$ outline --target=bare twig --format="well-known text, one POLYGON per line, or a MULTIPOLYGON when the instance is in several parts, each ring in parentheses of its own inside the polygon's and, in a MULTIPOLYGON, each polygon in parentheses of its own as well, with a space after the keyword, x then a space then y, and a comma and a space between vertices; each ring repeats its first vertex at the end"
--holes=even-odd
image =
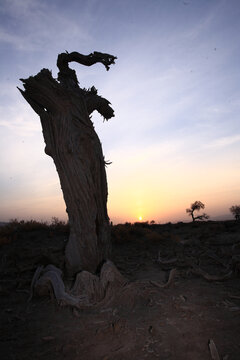
POLYGON ((218 351, 214 342, 211 338, 209 341, 209 348, 211 355, 212 359, 215 360, 220 360, 220 357, 218 351))

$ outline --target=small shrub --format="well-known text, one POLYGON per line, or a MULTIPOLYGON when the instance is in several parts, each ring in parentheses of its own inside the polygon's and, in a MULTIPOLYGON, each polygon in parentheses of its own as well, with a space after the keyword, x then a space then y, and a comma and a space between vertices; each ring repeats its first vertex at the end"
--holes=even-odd
POLYGON ((29 231, 47 229, 48 227, 48 226, 47 222, 45 222, 41 221, 41 222, 34 220, 22 220, 18 221, 17 219, 11 219, 7 226, 8 228, 13 230, 14 231, 29 231))
POLYGON ((165 239, 164 238, 161 234, 160 234, 154 231, 149 231, 146 235, 146 240, 152 242, 160 242, 165 239))
POLYGON ((69 232, 69 223, 58 219, 57 217, 52 217, 52 221, 50 225, 51 230, 53 230, 59 232, 65 233, 69 232))
POLYGON ((235 219, 236 220, 240 220, 240 205, 236 205, 234 206, 233 206, 229 209, 232 214, 234 215, 235 219))

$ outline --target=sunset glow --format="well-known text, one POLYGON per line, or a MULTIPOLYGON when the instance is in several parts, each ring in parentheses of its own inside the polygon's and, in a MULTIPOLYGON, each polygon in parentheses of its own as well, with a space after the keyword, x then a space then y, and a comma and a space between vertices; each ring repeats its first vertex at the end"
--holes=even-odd
POLYGON ((239 70, 240 46, 235 37, 240 30, 240 1, 189 1, 187 5, 180 1, 151 0, 147 2, 142 0, 126 2, 116 0, 112 5, 107 1, 66 2, 46 1, 2 1, 0 12, 2 33, 0 44, 4 55, 0 72, 0 124, 1 134, 0 155, 0 188, 1 192, 0 221, 7 221, 12 218, 50 220, 52 216, 67 220, 66 208, 54 163, 44 152, 44 142, 39 118, 21 96, 16 87, 21 85, 18 79, 34 75, 43 68, 48 68, 52 71, 53 77, 57 77, 56 59, 58 54, 66 50, 88 54, 95 50, 109 53, 119 57, 108 72, 99 63, 89 68, 75 64, 70 66, 76 70, 80 86, 88 88, 94 85, 99 94, 110 101, 116 117, 104 123, 101 116, 94 111, 92 120, 103 147, 104 158, 112 163, 106 168, 108 185, 108 215, 113 223, 154 220, 158 223, 184 221, 190 220, 185 210, 192 202, 199 200, 205 204, 205 210, 212 220, 232 218, 228 208, 240 202, 240 136, 239 124, 240 102, 240 79, 239 70))

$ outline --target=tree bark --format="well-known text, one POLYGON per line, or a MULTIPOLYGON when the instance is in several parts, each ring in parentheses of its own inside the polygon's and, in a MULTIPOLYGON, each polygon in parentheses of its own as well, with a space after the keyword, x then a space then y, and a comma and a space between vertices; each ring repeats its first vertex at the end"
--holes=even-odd
POLYGON ((78 81, 74 70, 69 69, 68 62, 76 61, 86 65, 91 65, 97 62, 103 63, 108 68, 114 61, 115 57, 107 54, 94 53, 87 56, 76 53, 59 55, 57 64, 59 68, 58 81, 53 78, 51 72, 43 68, 38 74, 27 79, 22 80, 25 91, 19 89, 26 100, 40 117, 44 138, 46 145, 45 150, 46 154, 52 157, 59 176, 70 224, 70 236, 65 250, 66 266, 68 273, 73 275, 81 270, 95 272, 98 266, 109 257, 111 249, 109 221, 107 210, 107 197, 108 193, 104 159, 101 144, 89 116, 92 111, 96 109, 107 119, 115 115, 108 101, 98 96, 95 87, 88 91, 81 89, 78 85, 78 81))

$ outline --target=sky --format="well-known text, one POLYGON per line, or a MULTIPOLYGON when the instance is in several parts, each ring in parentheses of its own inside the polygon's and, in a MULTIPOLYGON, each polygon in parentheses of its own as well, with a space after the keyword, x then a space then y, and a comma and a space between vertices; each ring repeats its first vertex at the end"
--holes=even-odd
POLYGON ((94 85, 100 94, 111 102, 116 116, 105 123, 96 111, 92 118, 96 130, 102 143, 105 159, 113 163, 107 167, 108 189, 108 211, 110 219, 115 223, 153 220, 158 223, 191 221, 185 210, 197 199, 205 204, 205 211, 212 220, 232 218, 228 208, 240 203, 240 40, 240 0, 56 0, 0 0, 0 48, 1 52, 0 89, 0 222, 15 218, 49 221, 52 217, 67 220, 66 208, 61 191, 59 180, 52 159, 44 153, 44 142, 39 118, 15 87, 21 87, 20 79, 35 75, 43 68, 52 69, 53 77, 57 77, 56 59, 59 53, 77 51, 86 55, 94 51, 105 52, 117 56, 116 64, 107 72, 102 64, 86 67, 73 63, 69 66, 76 70, 80 86, 88 88, 94 85))

